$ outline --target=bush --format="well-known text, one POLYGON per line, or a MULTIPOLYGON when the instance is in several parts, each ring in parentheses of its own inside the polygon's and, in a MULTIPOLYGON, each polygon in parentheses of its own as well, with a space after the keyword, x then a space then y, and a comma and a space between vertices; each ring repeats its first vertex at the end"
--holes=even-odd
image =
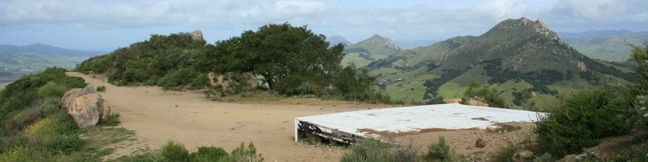
POLYGON ((174 142, 168 142, 167 144, 163 146, 162 151, 162 156, 166 159, 170 161, 187 161, 188 159, 189 153, 188 151, 183 144, 178 143, 174 142))
POLYGON ((219 161, 221 158, 228 157, 228 154, 224 149, 215 147, 199 147, 197 152, 191 153, 189 159, 190 162, 212 162, 219 161))
POLYGON ((346 153, 342 156, 341 162, 388 162, 393 159, 389 156, 389 149, 391 146, 378 140, 368 139, 369 140, 364 140, 354 144, 350 146, 350 151, 346 153))
POLYGON ((257 154, 255 146, 251 142, 246 148, 243 142, 241 145, 233 150, 232 150, 230 158, 234 161, 237 162, 243 161, 248 162, 263 162, 264 160, 263 156, 261 154, 257 154))
POLYGON ((96 89, 97 92, 105 92, 106 91, 106 87, 104 86, 98 86, 96 89))
POLYGON ((41 137, 46 137, 58 135, 68 135, 73 134, 78 132, 78 127, 69 114, 61 112, 62 113, 52 114, 52 115, 42 119, 31 125, 24 132, 28 137, 32 137, 36 138, 41 137))
POLYGON ((31 145, 39 146, 44 149, 46 149, 50 152, 57 154, 65 154, 67 155, 75 151, 78 151, 83 149, 85 142, 79 138, 76 134, 72 135, 55 135, 48 137, 43 137, 32 139, 31 145))
POLYGON ((501 147, 494 153, 492 154, 493 162, 513 162, 513 157, 517 149, 517 147, 512 144, 508 144, 507 146, 501 147))
POLYGON ((578 152, 584 147, 592 146, 597 144, 600 138, 627 133, 632 127, 634 121, 628 116, 632 116, 631 105, 624 96, 609 90, 603 89, 596 89, 581 92, 562 101, 553 109, 548 116, 542 118, 541 121, 537 122, 535 131, 538 135, 537 139, 538 147, 541 152, 546 152, 560 157, 566 154, 578 152))
POLYGON ((439 137, 439 141, 438 143, 429 145, 427 154, 425 155, 425 159, 429 161, 451 161, 452 159, 453 153, 448 144, 446 144, 444 137, 439 137))

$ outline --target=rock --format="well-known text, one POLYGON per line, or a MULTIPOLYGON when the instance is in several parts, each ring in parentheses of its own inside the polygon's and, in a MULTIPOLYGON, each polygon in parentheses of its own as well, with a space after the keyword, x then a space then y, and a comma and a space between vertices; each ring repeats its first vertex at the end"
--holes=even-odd
POLYGON ((480 138, 478 138, 475 143, 475 147, 480 148, 482 148, 486 146, 486 142, 480 138))
POLYGON ((513 161, 516 162, 523 162, 528 161, 532 156, 533 158, 533 152, 529 150, 525 149, 518 149, 513 155, 513 161))
POLYGON ((67 113, 71 115, 79 127, 84 128, 96 125, 100 121, 103 116, 104 112, 103 101, 101 95, 93 91, 91 87, 87 87, 82 89, 77 88, 70 90, 66 92, 62 99, 63 101, 63 107, 67 113))
POLYGON ((197 40, 204 41, 202 31, 200 30, 196 30, 192 32, 191 31, 191 36, 192 40, 197 40))

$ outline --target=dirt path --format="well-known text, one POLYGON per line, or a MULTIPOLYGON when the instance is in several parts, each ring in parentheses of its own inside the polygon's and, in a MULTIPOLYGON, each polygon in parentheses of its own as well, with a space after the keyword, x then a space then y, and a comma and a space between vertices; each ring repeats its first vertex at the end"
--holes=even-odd
MULTIPOLYGON (((121 115, 121 124, 124 128, 136 131, 136 138, 152 149, 158 148, 168 141, 171 140, 183 143, 190 149, 194 149, 200 146, 221 146, 228 150, 235 148, 242 142, 253 142, 266 161, 338 161, 342 153, 341 148, 308 145, 293 142, 293 121, 294 117, 362 109, 368 107, 376 107, 376 105, 345 103, 334 104, 310 105, 245 104, 216 102, 208 100, 201 94, 172 91, 163 91, 157 87, 120 87, 109 84, 102 80, 78 73, 68 73, 68 75, 82 77, 88 83, 94 86, 106 86, 106 91, 102 93, 106 105, 121 115)), ((320 102, 318 99, 311 102, 320 102)))

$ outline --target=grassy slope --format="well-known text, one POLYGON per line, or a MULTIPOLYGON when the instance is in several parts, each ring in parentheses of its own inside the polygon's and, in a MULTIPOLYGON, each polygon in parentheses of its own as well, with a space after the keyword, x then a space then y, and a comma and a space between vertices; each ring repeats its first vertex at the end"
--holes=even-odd
POLYGON ((624 61, 629 58, 628 53, 630 53, 631 49, 627 44, 632 44, 639 45, 645 42, 648 42, 648 36, 616 36, 605 36, 590 38, 577 38, 565 39, 569 44, 583 54, 592 58, 605 60, 610 61, 624 61))
POLYGON ((357 53, 353 52, 351 53, 347 53, 341 62, 341 65, 346 66, 353 64, 357 67, 363 67, 369 64, 372 60, 367 59, 360 56, 360 53, 357 53))

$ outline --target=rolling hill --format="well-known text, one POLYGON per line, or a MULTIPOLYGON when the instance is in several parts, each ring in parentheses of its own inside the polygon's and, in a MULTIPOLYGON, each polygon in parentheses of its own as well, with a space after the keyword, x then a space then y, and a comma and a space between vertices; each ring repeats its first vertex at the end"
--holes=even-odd
POLYGON ((370 63, 366 68, 373 74, 379 77, 385 93, 391 96, 395 100, 418 102, 436 98, 462 98, 464 90, 472 83, 476 83, 490 85, 502 91, 498 94, 506 101, 508 107, 518 108, 540 109, 560 96, 568 94, 578 89, 595 85, 623 85, 633 78, 633 74, 625 73, 628 69, 601 61, 592 59, 580 53, 566 43, 554 32, 550 30, 540 21, 533 21, 525 18, 504 20, 480 36, 465 36, 452 38, 430 46, 401 51, 384 59, 370 63))
POLYGON ((69 69, 74 68, 76 64, 80 63, 82 60, 101 53, 96 51, 83 51, 67 49, 43 44, 34 44, 25 46, 4 45, 0 45, 0 83, 6 83, 18 79, 21 75, 38 71, 41 71, 49 67, 55 66, 69 69))
POLYGON ((648 43, 648 32, 635 32, 624 30, 613 30, 611 31, 593 31, 578 33, 560 33, 561 37, 571 46, 578 50, 578 51, 591 58, 609 61, 621 62, 626 61, 631 50, 630 46, 628 44, 640 45, 644 43, 648 43))
POLYGON ((365 66, 371 62, 377 60, 386 58, 400 51, 400 48, 395 44, 393 40, 379 35, 374 35, 367 39, 354 44, 349 45, 345 47, 345 56, 341 63, 345 66, 348 65, 353 64, 357 67, 361 67, 365 66))

